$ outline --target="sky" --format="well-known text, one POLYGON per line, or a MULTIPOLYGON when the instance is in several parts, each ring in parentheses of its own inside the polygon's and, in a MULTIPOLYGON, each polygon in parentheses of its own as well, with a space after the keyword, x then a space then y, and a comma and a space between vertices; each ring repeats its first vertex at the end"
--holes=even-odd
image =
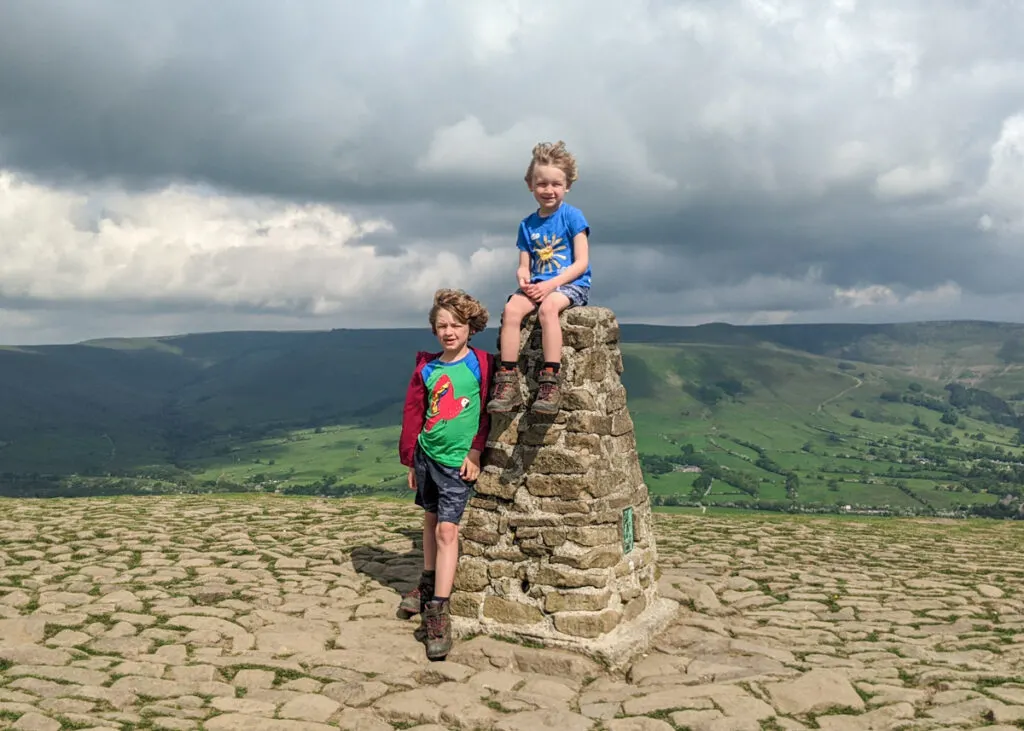
POLYGON ((312 0, 34 0, 0 4, 0 344, 28 344, 220 330, 422 326, 438 287, 463 287, 488 304, 493 328, 515 283, 517 225, 536 206, 523 180, 534 143, 563 139, 579 161, 579 179, 565 199, 582 210, 591 226, 592 304, 611 307, 621 321, 665 324, 847 322, 971 319, 1024 320, 1024 0, 487 0, 381 0, 371 3, 312 0))

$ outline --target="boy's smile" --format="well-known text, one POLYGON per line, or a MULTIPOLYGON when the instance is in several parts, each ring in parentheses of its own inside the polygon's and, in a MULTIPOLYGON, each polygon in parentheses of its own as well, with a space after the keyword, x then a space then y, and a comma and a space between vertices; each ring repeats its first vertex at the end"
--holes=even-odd
POLYGON ((460 322, 451 312, 442 308, 437 313, 434 329, 439 342, 444 351, 443 358, 447 360, 457 360, 467 354, 470 331, 469 324, 460 322))
POLYGON ((540 214, 549 215, 558 209, 563 200, 566 193, 569 189, 565 172, 559 168, 551 165, 535 165, 533 172, 532 183, 528 186, 540 207, 540 214))

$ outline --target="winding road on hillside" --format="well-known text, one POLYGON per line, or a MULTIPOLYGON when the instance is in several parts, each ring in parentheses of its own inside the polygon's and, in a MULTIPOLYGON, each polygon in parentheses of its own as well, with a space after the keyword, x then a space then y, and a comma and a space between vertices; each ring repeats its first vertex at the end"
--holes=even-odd
POLYGON ((862 386, 864 381, 860 378, 855 376, 849 376, 857 382, 853 385, 844 389, 820 403, 817 408, 815 413, 820 413, 825 405, 840 398, 846 394, 862 386))

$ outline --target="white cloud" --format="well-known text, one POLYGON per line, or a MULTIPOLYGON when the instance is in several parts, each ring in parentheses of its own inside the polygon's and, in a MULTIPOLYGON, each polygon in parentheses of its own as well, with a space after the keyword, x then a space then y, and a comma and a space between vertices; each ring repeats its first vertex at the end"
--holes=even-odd
POLYGON ((1024 111, 1004 119, 999 137, 991 147, 989 166, 984 184, 979 191, 979 196, 986 211, 981 220, 982 230, 1007 229, 1024 234, 1024 111))
POLYGON ((879 284, 873 284, 857 287, 845 288, 836 288, 833 294, 835 301, 841 306, 855 309, 868 307, 873 308, 904 304, 912 306, 925 305, 953 305, 961 299, 962 293, 961 287, 955 282, 949 281, 931 289, 911 291, 903 296, 898 295, 891 286, 879 284))
POLYGON ((417 163, 417 167, 422 171, 464 176, 490 178, 509 178, 525 175, 524 150, 528 156, 530 149, 539 141, 557 136, 559 125, 555 122, 538 118, 519 121, 507 129, 490 134, 477 117, 471 115, 452 125, 436 130, 426 153, 417 163))
POLYGON ((64 191, 29 182, 8 171, 0 171, 0 294, 5 298, 55 303, 94 302, 123 307, 153 307, 162 302, 196 310, 212 307, 238 308, 294 315, 321 315, 368 312, 378 307, 393 311, 396 307, 421 308, 439 286, 460 286, 491 277, 505 257, 481 247, 470 257, 413 244, 400 256, 381 256, 363 238, 390 228, 388 221, 374 219, 359 220, 335 207, 319 204, 295 204, 272 199, 225 195, 177 185, 145 193, 64 191))
POLYGON ((952 176, 948 167, 937 161, 931 161, 925 166, 902 165, 885 172, 876 178, 874 190, 877 196, 884 199, 898 199, 940 192, 944 188, 950 184, 952 176))
POLYGON ((834 292, 834 298, 840 306, 856 308, 881 305, 889 305, 898 303, 899 299, 891 288, 884 285, 873 284, 868 286, 845 288, 837 288, 834 292))

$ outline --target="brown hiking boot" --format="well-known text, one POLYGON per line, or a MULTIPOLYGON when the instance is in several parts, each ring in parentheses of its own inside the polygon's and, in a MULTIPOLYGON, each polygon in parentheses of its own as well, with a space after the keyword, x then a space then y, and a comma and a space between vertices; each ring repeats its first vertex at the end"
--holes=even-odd
POLYGON ((501 369, 495 374, 493 395, 487 406, 487 412, 492 413, 507 413, 515 410, 522 405, 522 399, 518 371, 501 369))
POLYGON ((403 595, 397 613, 398 618, 403 619, 408 619, 423 612, 426 602, 433 598, 433 585, 425 583, 421 580, 420 584, 416 587, 403 595))
POLYGON ((450 651, 452 644, 452 634, 450 616, 450 607, 449 602, 438 602, 432 601, 427 603, 423 615, 423 619, 426 630, 426 654, 429 660, 443 660, 450 651))
POLYGON ((547 369, 543 369, 538 376, 539 385, 537 395, 531 408, 534 412, 542 414, 557 414, 559 410, 561 401, 561 394, 559 386, 559 375, 547 369))

